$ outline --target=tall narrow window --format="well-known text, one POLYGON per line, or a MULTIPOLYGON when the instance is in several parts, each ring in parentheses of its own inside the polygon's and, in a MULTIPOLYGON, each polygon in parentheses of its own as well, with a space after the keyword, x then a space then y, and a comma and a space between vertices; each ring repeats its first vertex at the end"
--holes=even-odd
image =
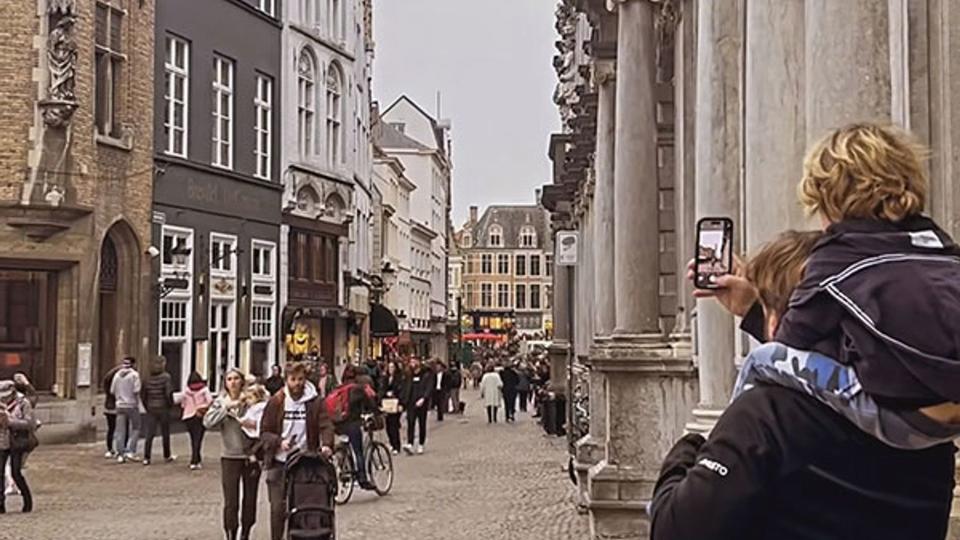
POLYGON ((518 254, 515 258, 516 262, 515 265, 516 269, 515 274, 518 277, 522 277, 526 276, 526 256, 518 254))
POLYGON ((188 98, 189 78, 189 43, 178 38, 167 36, 165 47, 165 112, 164 119, 165 153, 181 157, 187 157, 189 102, 188 98))
POLYGON ((522 284, 517 284, 515 288, 515 309, 521 310, 522 309, 526 309, 526 286, 522 284))
POLYGON ((233 136, 234 78, 234 65, 232 61, 215 55, 213 67, 214 71, 213 88, 213 152, 212 161, 213 165, 226 168, 233 168, 233 136))
POLYGON ((326 78, 326 91, 327 125, 326 142, 328 157, 328 162, 331 167, 337 166, 342 158, 341 114, 342 78, 339 68, 336 64, 332 64, 328 70, 326 78))
POLYGON ((521 229, 520 238, 520 243, 521 247, 526 248, 532 248, 536 247, 536 230, 532 227, 526 226, 521 229))
POLYGON ((314 140, 313 136, 314 130, 315 106, 315 80, 316 68, 314 60, 311 54, 305 50, 301 52, 298 64, 298 132, 299 150, 301 157, 310 157, 314 152, 314 140))
POLYGON ((540 276, 541 274, 540 266, 541 260, 540 255, 530 255, 530 276, 540 276))
POLYGON ((493 273, 493 266, 492 261, 493 259, 492 254, 486 253, 481 255, 481 273, 484 274, 488 274, 488 275, 493 273))
POLYGON ((122 51, 122 28, 123 12, 115 7, 107 4, 97 2, 96 7, 95 32, 96 43, 95 48, 95 112, 97 133, 119 139, 121 135, 119 113, 119 106, 121 102, 121 78, 123 62, 126 58, 122 51))
POLYGON ((493 299, 493 285, 490 283, 481 283, 481 307, 487 308, 492 307, 493 299))
POLYGON ((541 290, 539 285, 530 285, 530 305, 529 303, 531 309, 541 309, 541 290))
POLYGON ((498 254, 497 259, 498 270, 498 274, 505 275, 509 274, 510 268, 510 254, 498 254))
POLYGON ((497 286, 497 298, 498 296, 497 305, 499 308, 506 309, 510 307, 510 289, 509 284, 505 283, 498 283, 497 286))
POLYGON ((272 155, 272 78, 258 74, 256 94, 254 101, 255 107, 255 124, 256 146, 255 152, 256 162, 256 176, 265 179, 270 179, 271 175, 272 155))
POLYGON ((332 38, 337 41, 344 41, 344 29, 343 4, 341 0, 328 0, 328 6, 329 10, 328 15, 328 23, 330 26, 330 33, 332 38))
POLYGON ((490 247, 500 247, 503 245, 502 238, 503 233, 502 229, 499 225, 495 225, 490 227, 489 232, 489 239, 488 239, 490 247))

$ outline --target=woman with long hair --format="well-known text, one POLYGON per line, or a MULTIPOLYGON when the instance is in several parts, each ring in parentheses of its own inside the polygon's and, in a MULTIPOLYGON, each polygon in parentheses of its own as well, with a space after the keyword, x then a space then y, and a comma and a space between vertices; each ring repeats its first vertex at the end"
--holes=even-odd
MULTIPOLYGON (((227 540, 237 540, 238 526, 241 526, 239 539, 249 540, 256 520, 258 486, 261 470, 256 460, 250 458, 254 441, 244 433, 244 427, 250 428, 251 420, 243 420, 248 403, 244 398, 246 375, 236 368, 226 372, 224 380, 225 387, 203 418, 203 424, 208 429, 220 426, 222 440, 221 463, 222 485, 224 499, 223 518, 223 525, 227 540), (242 512, 240 511, 241 485, 243 498, 242 512), (238 511, 241 515, 238 521, 238 511)), ((253 421, 253 428, 257 424, 253 421)))
MULTIPOLYGON (((11 465, 11 474, 21 494, 23 503, 22 510, 26 514, 32 511, 33 501, 31 492, 22 471, 23 459, 36 445, 37 440, 34 432, 36 425, 35 417, 29 400, 17 392, 13 381, 0 381, 0 471, 3 471, 8 460, 11 465)), ((6 513, 5 497, 0 490, 0 513, 6 513)))
POLYGON ((213 398, 207 386, 206 382, 198 372, 194 371, 188 376, 187 385, 182 394, 180 403, 182 408, 182 418, 187 428, 191 442, 191 453, 190 470, 201 470, 202 444, 205 432, 205 428, 203 424, 203 418, 213 402, 213 398))
POLYGON ((386 364, 385 373, 382 377, 379 385, 381 405, 386 413, 386 429, 389 441, 394 455, 399 454, 401 447, 400 424, 403 405, 399 402, 404 392, 405 379, 403 372, 396 361, 391 361, 386 364))

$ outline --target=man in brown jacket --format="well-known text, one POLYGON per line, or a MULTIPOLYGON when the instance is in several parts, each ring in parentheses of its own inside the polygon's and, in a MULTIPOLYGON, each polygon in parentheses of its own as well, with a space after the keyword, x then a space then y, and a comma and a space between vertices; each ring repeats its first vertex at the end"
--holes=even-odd
POLYGON ((329 458, 332 454, 335 438, 334 426, 329 418, 325 407, 314 386, 307 383, 306 367, 303 363, 294 362, 287 365, 285 371, 285 386, 268 401, 262 420, 260 438, 263 445, 271 519, 271 540, 283 540, 285 525, 284 466, 290 454, 302 450, 319 453, 329 458))

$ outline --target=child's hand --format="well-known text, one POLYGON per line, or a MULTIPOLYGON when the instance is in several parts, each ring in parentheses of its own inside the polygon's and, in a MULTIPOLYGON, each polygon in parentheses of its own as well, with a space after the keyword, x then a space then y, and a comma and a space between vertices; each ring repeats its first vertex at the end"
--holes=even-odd
MULTIPOLYGON (((697 298, 715 298, 727 311, 739 317, 745 316, 758 298, 757 290, 750 282, 741 276, 743 263, 739 258, 735 258, 734 265, 734 273, 720 276, 716 280, 717 289, 695 289, 693 294, 697 298)), ((691 260, 688 264, 687 279, 692 282, 695 278, 695 261, 691 260)))

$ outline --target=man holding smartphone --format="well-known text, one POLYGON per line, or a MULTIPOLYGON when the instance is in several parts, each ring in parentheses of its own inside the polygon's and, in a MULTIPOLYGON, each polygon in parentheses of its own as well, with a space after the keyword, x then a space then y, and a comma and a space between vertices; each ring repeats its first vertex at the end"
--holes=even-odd
POLYGON ((271 519, 271 540, 283 540, 286 512, 284 493, 284 465, 291 454, 304 449, 311 452, 319 452, 325 457, 330 458, 335 439, 334 426, 327 413, 323 400, 319 399, 316 387, 307 384, 307 368, 302 362, 291 362, 285 368, 285 386, 268 401, 262 420, 260 437, 264 447, 264 464, 266 470, 271 519))

